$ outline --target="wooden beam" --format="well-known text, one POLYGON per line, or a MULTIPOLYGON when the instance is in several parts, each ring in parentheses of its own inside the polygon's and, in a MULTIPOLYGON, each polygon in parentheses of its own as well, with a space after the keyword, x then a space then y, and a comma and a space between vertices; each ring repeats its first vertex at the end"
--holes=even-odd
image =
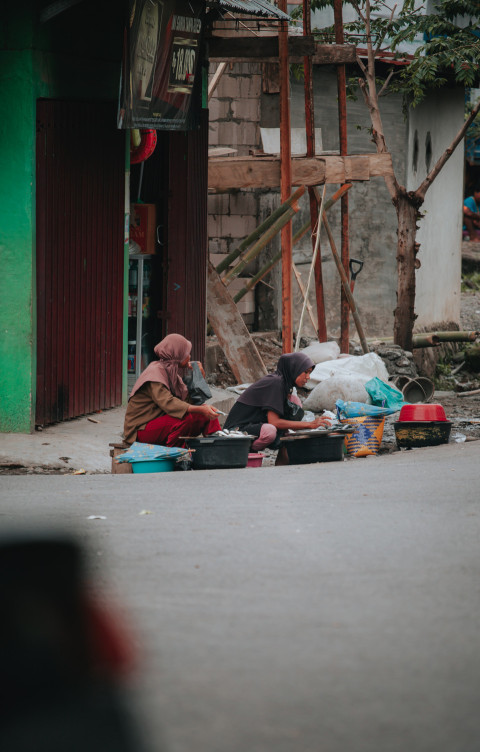
MULTIPOLYGON (((219 37, 213 36, 208 39, 207 50, 207 57, 210 62, 251 62, 256 60, 263 62, 278 62, 279 57, 278 36, 251 37, 231 36, 219 37)), ((356 46, 349 44, 321 44, 314 41, 313 37, 303 36, 289 36, 288 41, 289 63, 302 63, 305 56, 311 56, 313 64, 343 64, 356 62, 356 46)))
MULTIPOLYGON (((350 155, 343 157, 339 155, 324 155, 313 157, 298 157, 292 159, 292 186, 315 186, 325 182, 331 184, 341 184, 348 181, 367 181, 374 177, 393 176, 393 167, 390 153, 372 153, 361 155, 350 155)), ((209 190, 219 193, 233 189, 276 188, 280 187, 280 158, 275 156, 255 157, 209 158, 208 185, 209 190)))
POLYGON ((210 261, 209 260, 207 272, 207 284, 208 318, 223 350, 235 377, 239 383, 251 383, 266 375, 267 371, 261 357, 238 309, 226 287, 210 261))

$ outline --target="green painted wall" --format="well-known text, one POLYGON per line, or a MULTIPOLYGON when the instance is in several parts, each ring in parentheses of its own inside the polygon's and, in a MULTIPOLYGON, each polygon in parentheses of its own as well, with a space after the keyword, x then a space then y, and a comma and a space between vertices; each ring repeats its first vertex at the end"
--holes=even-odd
POLYGON ((34 274, 34 144, 35 98, 33 79, 33 65, 31 49, 0 51, 0 100, 4 103, 0 125, 0 250, 0 432, 14 431, 29 432, 33 424, 35 384, 34 274))
MULTIPOLYGON (((34 430, 36 373, 35 190, 35 131, 37 98, 43 97, 117 99, 123 38, 123 10, 116 0, 106 0, 103 6, 98 6, 94 25, 82 2, 43 25, 35 21, 45 3, 40 0, 26 0, 20 5, 11 4, 3 9, 0 30, 0 100, 3 106, 0 123, 0 432, 30 432, 34 430)), ((124 379, 126 384, 126 355, 124 379)))

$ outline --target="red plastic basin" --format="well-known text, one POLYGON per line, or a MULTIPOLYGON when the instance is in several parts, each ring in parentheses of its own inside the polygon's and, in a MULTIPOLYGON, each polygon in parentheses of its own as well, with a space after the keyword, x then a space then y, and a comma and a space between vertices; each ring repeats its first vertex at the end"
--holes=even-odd
POLYGON ((431 403, 433 404, 410 404, 404 405, 401 409, 399 417, 399 421, 446 421, 446 415, 443 406, 439 404, 431 403))

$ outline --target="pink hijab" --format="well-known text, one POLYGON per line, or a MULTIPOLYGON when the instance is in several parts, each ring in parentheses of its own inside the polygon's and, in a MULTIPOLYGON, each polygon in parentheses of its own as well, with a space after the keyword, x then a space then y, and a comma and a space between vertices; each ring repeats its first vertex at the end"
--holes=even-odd
POLYGON ((159 360, 151 362, 139 377, 135 383, 130 395, 131 398, 145 382, 160 382, 176 397, 185 400, 189 394, 179 372, 180 364, 191 354, 192 343, 179 334, 169 334, 153 349, 159 360))

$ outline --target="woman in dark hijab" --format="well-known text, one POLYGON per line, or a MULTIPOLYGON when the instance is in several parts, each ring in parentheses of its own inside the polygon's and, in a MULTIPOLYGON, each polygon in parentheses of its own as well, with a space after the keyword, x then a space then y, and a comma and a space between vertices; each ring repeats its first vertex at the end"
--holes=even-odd
MULTIPOLYGON (((318 417, 313 421, 301 421, 302 412, 297 420, 289 419, 293 404, 300 404, 299 400, 292 395, 293 386, 303 388, 309 379, 314 363, 307 355, 299 352, 280 356, 275 373, 267 375, 246 389, 233 406, 225 422, 224 428, 231 429, 237 428, 257 437, 251 446, 254 452, 267 447, 278 448, 280 435, 288 429, 316 428, 322 425, 329 425, 328 419, 318 417)), ((284 464, 286 457, 286 452, 279 452, 276 464, 284 464)))

